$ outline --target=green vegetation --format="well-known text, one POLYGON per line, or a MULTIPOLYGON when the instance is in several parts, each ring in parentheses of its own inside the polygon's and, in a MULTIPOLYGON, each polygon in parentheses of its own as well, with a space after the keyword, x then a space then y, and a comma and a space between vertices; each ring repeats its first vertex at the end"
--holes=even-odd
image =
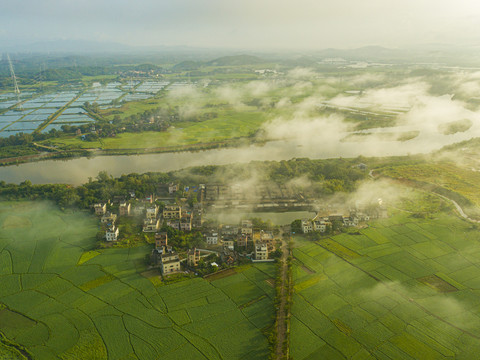
MULTIPOLYGON (((0 181, 0 198, 8 200, 27 199, 33 200, 38 199, 53 200, 63 208, 72 207, 89 208, 93 203, 110 201, 115 196, 129 197, 129 190, 135 190, 137 198, 142 198, 150 194, 157 193, 159 184, 175 181, 187 185, 196 186, 200 183, 207 183, 216 182, 225 184, 231 181, 248 180, 255 176, 259 177, 258 181, 282 183, 303 176, 314 183, 304 186, 304 194, 310 196, 329 195, 339 191, 349 192, 354 190, 359 180, 367 178, 367 173, 354 166, 360 159, 344 159, 312 160, 302 158, 286 161, 252 162, 248 164, 238 164, 223 166, 209 166, 192 168, 170 173, 128 174, 115 179, 104 172, 100 172, 95 180, 91 179, 88 183, 75 187, 63 184, 53 184, 35 185, 27 180, 19 184, 10 184, 0 181)), ((268 225, 256 221, 257 226, 267 229, 268 225)), ((133 224, 121 224, 134 229, 133 224)))
POLYGON ((49 140, 49 145, 73 148, 98 148, 107 150, 110 149, 134 149, 157 148, 164 148, 196 144, 201 143, 209 143, 227 140, 232 138, 247 137, 255 133, 259 127, 265 120, 264 114, 259 113, 234 113, 227 117, 208 120, 198 123, 179 123, 174 127, 165 132, 155 132, 147 131, 139 133, 122 133, 110 138, 105 138, 95 141, 82 141, 79 137, 59 138, 49 140))
MULTIPOLYGON (((196 148, 210 148, 242 139, 244 143, 269 141, 272 134, 264 131, 264 125, 271 120, 291 121, 299 116, 306 119, 339 115, 352 130, 395 126, 398 118, 407 108, 390 110, 374 104, 359 108, 338 107, 328 102, 335 98, 361 96, 365 92, 404 85, 405 77, 413 76, 410 66, 395 66, 391 68, 378 68, 358 69, 321 64, 317 61, 268 60, 246 55, 237 55, 208 60, 179 60, 176 64, 170 59, 141 59, 142 64, 125 58, 77 59, 78 67, 72 67, 72 58, 41 59, 51 63, 47 71, 37 71, 42 62, 34 57, 24 60, 17 70, 22 90, 33 91, 35 96, 73 90, 77 93, 90 92, 93 82, 105 84, 117 82, 116 87, 123 90, 117 98, 109 98, 109 103, 84 102, 83 108, 94 121, 95 131, 87 121, 61 123, 62 114, 52 124, 57 126, 43 134, 43 139, 35 139, 42 148, 34 148, 31 143, 23 143, 0 152, 0 158, 25 156, 18 161, 30 161, 37 158, 26 155, 38 155, 47 148, 66 157, 85 155, 77 150, 94 149, 118 153, 175 151, 196 148), (132 80, 138 82, 161 81, 167 83, 166 87, 136 98, 128 98, 140 84, 130 87, 126 84, 132 80)), ((393 131, 374 135, 385 141, 407 141, 418 136, 418 130, 399 133, 393 131)), ((439 71, 434 75, 427 71, 421 74, 426 83, 436 82, 438 91, 444 88, 438 85, 437 77, 449 75, 439 71)), ((345 137, 344 141, 367 141, 373 134, 352 134, 345 137)), ((8 69, 0 64, 0 86, 7 88, 8 69)), ((454 122, 450 131, 464 131, 465 123, 454 122)), ((50 123, 60 114, 51 114, 43 125, 50 123)), ((39 126, 35 133, 39 133, 44 126, 39 126)), ((450 93, 456 92, 447 87, 450 93)))
MULTIPOLYGON (((140 273, 146 272, 145 255, 150 252, 150 246, 92 251, 98 224, 94 218, 82 212, 66 213, 59 211, 56 207, 44 202, 2 202, 0 206, 0 288, 0 330, 10 342, 23 346, 36 359, 173 359, 265 359, 269 352, 266 334, 273 323, 273 306, 274 290, 268 282, 274 275, 274 266, 270 264, 249 265, 227 277, 209 281, 199 278, 188 279, 168 285, 156 286, 140 273)), ((0 349, 0 357, 8 355, 3 345, 0 349)))
POLYGON ((439 125, 439 131, 445 135, 449 135, 454 134, 460 132, 464 132, 470 129, 473 124, 471 120, 467 119, 463 119, 461 120, 455 121, 439 125))
POLYGON ((372 140, 372 139, 376 140, 387 141, 407 141, 415 138, 419 135, 419 131, 408 131, 406 132, 400 132, 396 133, 392 132, 372 133, 364 132, 366 133, 353 133, 348 135, 344 137, 341 141, 350 142, 367 142, 372 140))
POLYGON ((464 167, 459 166, 459 164, 448 161, 423 161, 423 162, 412 164, 392 164, 376 170, 377 173, 393 178, 399 179, 403 181, 407 180, 411 180, 414 186, 424 187, 429 190, 437 192, 453 199, 462 205, 480 205, 480 173, 464 167))
POLYGON ((478 310, 478 285, 480 244, 476 227, 445 213, 435 213, 431 220, 419 219, 404 212, 398 212, 393 218, 371 222, 370 227, 351 234, 346 233, 313 243, 301 237, 295 237, 294 266, 295 295, 292 310, 291 342, 290 347, 293 359, 335 358, 422 359, 474 358, 480 349, 477 332, 480 325, 480 314, 478 310))

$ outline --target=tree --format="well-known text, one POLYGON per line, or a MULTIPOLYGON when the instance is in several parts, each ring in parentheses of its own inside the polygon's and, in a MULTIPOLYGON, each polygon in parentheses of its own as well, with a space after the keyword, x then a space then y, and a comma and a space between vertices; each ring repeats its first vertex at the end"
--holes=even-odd
POLYGON ((294 233, 302 233, 301 220, 297 219, 298 220, 294 220, 291 224, 291 232, 294 233))

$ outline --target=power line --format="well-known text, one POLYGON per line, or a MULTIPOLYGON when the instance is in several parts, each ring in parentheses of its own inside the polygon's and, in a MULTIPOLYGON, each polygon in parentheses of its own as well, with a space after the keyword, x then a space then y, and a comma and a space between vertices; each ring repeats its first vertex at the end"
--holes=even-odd
MULTIPOLYGON (((20 92, 17 81, 16 74, 15 76, 13 65, 11 60, 9 54, 7 54, 7 59, 8 59, 11 76, 13 81, 14 89, 14 93, 15 93, 17 97, 17 101, 20 102, 20 92)), ((21 109, 21 104, 20 107, 21 109)))

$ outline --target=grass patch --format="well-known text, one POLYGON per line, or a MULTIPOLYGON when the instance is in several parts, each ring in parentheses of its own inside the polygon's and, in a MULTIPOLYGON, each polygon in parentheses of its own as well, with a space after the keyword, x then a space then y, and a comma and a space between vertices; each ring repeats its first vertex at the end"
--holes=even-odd
POLYGON ((438 127, 439 132, 440 132, 445 135, 452 135, 459 132, 464 132, 470 129, 473 124, 471 120, 467 119, 461 119, 463 120, 459 120, 441 124, 438 127))
POLYGON ((4 220, 2 224, 2 228, 7 229, 27 228, 31 227, 32 223, 31 222, 27 217, 17 216, 12 215, 10 216, 9 216, 5 219, 4 220))
POLYGON ((418 281, 426 285, 431 287, 436 290, 440 292, 445 293, 456 291, 458 290, 458 289, 444 280, 439 277, 435 275, 428 275, 430 276, 423 277, 418 279, 418 281))
POLYGON ((79 290, 80 289, 84 291, 88 291, 96 288, 100 286, 108 283, 116 279, 115 278, 114 276, 110 274, 104 276, 87 282, 79 286, 79 290))
POLYGON ((360 257, 360 255, 344 246, 331 239, 324 239, 326 240, 321 240, 317 242, 319 245, 339 256, 347 260, 352 260, 356 258, 360 257))
POLYGON ((77 265, 82 265, 83 263, 87 262, 92 259, 101 254, 99 251, 93 250, 91 251, 90 251, 83 253, 78 262, 77 265))

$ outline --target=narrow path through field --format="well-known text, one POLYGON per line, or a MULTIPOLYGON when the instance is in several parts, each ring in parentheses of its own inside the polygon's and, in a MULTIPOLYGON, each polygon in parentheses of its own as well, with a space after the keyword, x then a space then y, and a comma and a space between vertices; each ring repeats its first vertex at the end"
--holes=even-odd
POLYGON ((480 221, 469 217, 463 210, 459 204, 455 201, 454 200, 447 197, 446 196, 435 193, 432 192, 432 194, 436 195, 446 200, 451 202, 453 204, 460 215, 462 217, 472 222, 479 223, 480 223, 480 221))
MULTIPOLYGON (((433 195, 435 195, 443 199, 452 203, 459 214, 460 216, 469 221, 476 223, 480 223, 480 220, 477 220, 472 218, 467 215, 459 204, 454 200, 446 196, 436 193, 438 192, 431 191, 424 189, 418 189, 429 193, 433 195)), ((383 177, 373 173, 374 170, 370 170, 369 175, 372 179, 376 179, 382 177, 383 179, 383 177)), ((385 178, 388 179, 390 178, 385 178)))
POLYGON ((277 337, 275 353, 275 359, 279 360, 284 359, 288 359, 287 323, 289 317, 287 313, 287 302, 289 295, 290 288, 288 278, 288 265, 287 261, 289 254, 289 250, 287 242, 283 237, 281 246, 282 254, 280 261, 281 262, 280 277, 280 303, 277 312, 276 324, 277 328, 277 337), (287 344, 287 345, 284 349, 284 344, 287 344))

